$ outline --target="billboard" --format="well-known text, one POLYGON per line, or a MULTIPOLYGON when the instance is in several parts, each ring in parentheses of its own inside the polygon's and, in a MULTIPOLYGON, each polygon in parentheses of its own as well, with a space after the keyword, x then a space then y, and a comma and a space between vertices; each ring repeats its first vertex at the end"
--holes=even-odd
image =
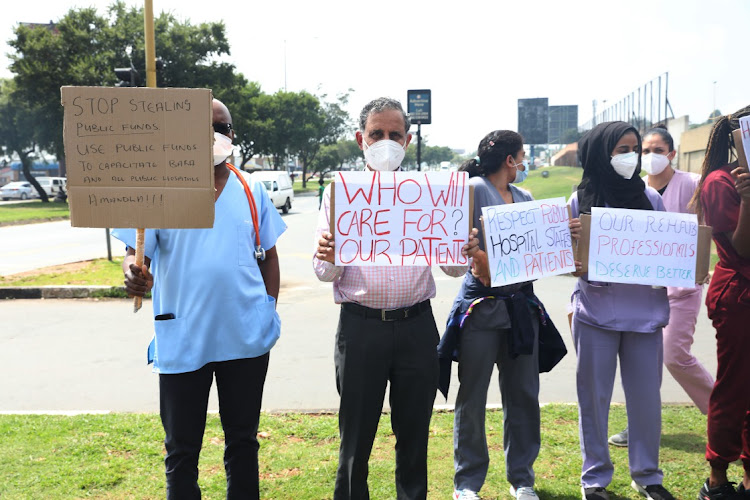
POLYGON ((578 105, 565 105, 563 106, 549 106, 548 110, 549 116, 548 143, 553 144, 563 144, 568 142, 565 138, 566 132, 572 129, 577 131, 578 123, 578 105))
POLYGON ((548 143, 548 129, 549 125, 548 106, 548 98, 518 99, 518 131, 523 137, 525 144, 544 144, 548 143))

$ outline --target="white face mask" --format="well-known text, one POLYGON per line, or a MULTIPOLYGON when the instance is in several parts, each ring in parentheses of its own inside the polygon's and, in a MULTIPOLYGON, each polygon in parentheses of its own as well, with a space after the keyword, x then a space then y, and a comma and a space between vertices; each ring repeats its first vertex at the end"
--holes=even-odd
POLYGON ((394 171, 399 168, 405 156, 405 147, 393 140, 381 140, 376 142, 369 146, 367 144, 364 137, 362 139, 364 156, 367 163, 373 170, 384 171, 394 171))
POLYGON ((611 159, 611 164, 617 174, 626 179, 631 179, 638 165, 638 153, 632 151, 632 152, 615 155, 611 159))
POLYGON ((667 166, 671 163, 668 157, 664 155, 655 153, 651 153, 642 156, 642 168, 650 175, 658 175, 664 171, 667 166))
POLYGON ((213 157, 214 159, 214 166, 218 165, 223 162, 232 154, 233 150, 232 140, 225 135, 214 131, 213 157))

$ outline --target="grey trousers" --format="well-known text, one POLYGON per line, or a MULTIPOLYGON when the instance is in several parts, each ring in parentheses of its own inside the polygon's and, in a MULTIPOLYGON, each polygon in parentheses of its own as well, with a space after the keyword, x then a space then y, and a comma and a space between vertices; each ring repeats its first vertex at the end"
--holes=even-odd
POLYGON ((456 401, 454 423, 454 442, 455 488, 479 491, 484 483, 490 462, 485 429, 486 400, 493 368, 497 364, 504 417, 504 431, 503 436, 507 480, 516 488, 534 485, 533 464, 538 455, 540 444, 540 427, 538 355, 537 351, 538 319, 534 314, 534 352, 530 355, 522 355, 512 360, 508 353, 508 336, 510 332, 507 314, 497 314, 498 302, 493 300, 480 303, 467 321, 461 333, 458 372, 460 384, 456 401))
POLYGON ((573 335, 577 356, 577 384, 580 442, 583 461, 581 482, 584 487, 607 487, 611 482, 614 468, 610 458, 608 443, 608 417, 618 358, 619 357, 622 382, 626 400, 629 436, 628 450, 630 475, 640 485, 662 484, 663 473, 658 466, 661 428, 661 405, 660 392, 663 352, 661 328, 657 333, 621 332, 602 329, 580 322, 573 316, 573 335))

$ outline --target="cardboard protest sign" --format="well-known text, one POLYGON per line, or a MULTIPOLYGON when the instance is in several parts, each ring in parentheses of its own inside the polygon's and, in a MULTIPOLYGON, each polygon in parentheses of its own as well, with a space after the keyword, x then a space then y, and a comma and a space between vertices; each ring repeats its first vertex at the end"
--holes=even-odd
POLYGON ((739 118, 740 128, 733 132, 733 139, 738 156, 739 164, 747 170, 750 163, 750 116, 739 118))
MULTIPOLYGON (((712 239, 712 228, 701 224, 698 228, 698 240, 696 260, 696 283, 704 283, 708 277, 710 265, 710 251, 712 239)), ((587 214, 581 214, 580 219, 582 227, 581 237, 574 246, 575 259, 582 263, 581 272, 588 272, 589 264, 588 260, 591 229, 591 215, 587 214)))
POLYGON ((468 259, 461 255, 461 249, 467 243, 472 219, 471 209, 473 202, 468 184, 468 175, 464 172, 424 172, 418 173, 396 172, 360 171, 356 172, 338 172, 332 185, 331 200, 331 229, 335 242, 335 264, 346 266, 395 266, 468 265, 468 259))
POLYGON ((64 110, 64 139, 67 167, 67 181, 72 227, 199 228, 212 227, 214 214, 214 182, 212 156, 213 141, 211 91, 206 89, 116 88, 96 87, 61 87, 64 110))
POLYGON ((486 207, 482 207, 482 219, 485 249, 488 256, 492 287, 528 281, 575 271, 573 252, 568 224, 569 216, 565 198, 559 198, 486 207))
POLYGON ((668 212, 592 207, 588 267, 588 278, 593 281, 639 284, 657 286, 691 287, 695 285, 699 229, 696 215, 668 212))

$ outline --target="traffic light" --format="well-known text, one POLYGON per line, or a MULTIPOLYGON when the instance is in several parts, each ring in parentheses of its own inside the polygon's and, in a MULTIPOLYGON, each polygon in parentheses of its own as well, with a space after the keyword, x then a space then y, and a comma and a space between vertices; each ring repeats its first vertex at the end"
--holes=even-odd
POLYGON ((141 83, 140 76, 136 69, 132 66, 129 68, 115 68, 114 70, 117 77, 120 81, 116 85, 116 87, 135 87, 140 86, 141 83))

